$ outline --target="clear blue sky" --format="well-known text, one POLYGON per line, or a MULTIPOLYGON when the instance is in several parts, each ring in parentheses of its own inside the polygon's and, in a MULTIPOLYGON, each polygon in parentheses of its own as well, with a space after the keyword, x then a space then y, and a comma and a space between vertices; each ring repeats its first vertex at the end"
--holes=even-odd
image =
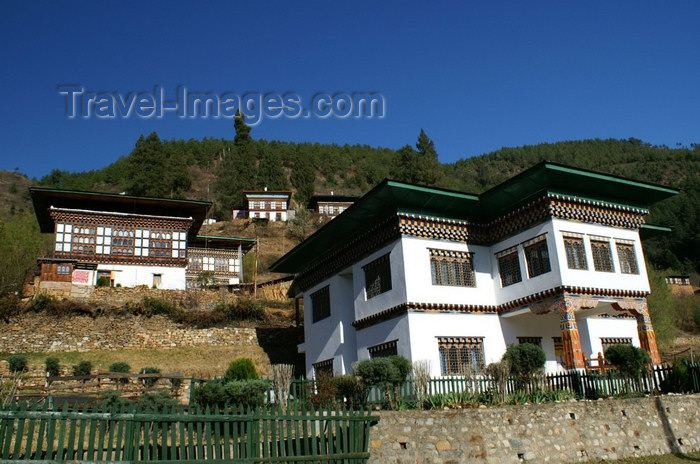
POLYGON ((484 153, 501 147, 597 137, 638 138, 655 144, 700 143, 700 2, 621 1, 539 2, 250 2, 28 2, 6 2, 0 15, 1 65, 0 168, 15 169, 38 178, 53 169, 80 170, 99 168, 130 152, 139 135, 157 131, 162 138, 234 137, 231 119, 179 119, 174 113, 159 119, 86 119, 65 117, 65 98, 56 91, 59 84, 80 84, 88 90, 126 93, 150 91, 158 84, 172 97, 178 84, 191 90, 215 92, 296 92, 306 100, 318 92, 379 91, 386 99, 385 119, 266 119, 252 130, 255 138, 393 147, 414 144, 421 126, 434 141, 442 163, 484 153))

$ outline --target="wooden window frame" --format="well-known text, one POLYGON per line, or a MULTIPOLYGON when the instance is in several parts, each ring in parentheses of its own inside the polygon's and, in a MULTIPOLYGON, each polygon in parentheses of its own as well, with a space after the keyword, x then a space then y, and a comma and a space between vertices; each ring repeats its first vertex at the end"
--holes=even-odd
POLYGON ((551 265, 547 242, 543 236, 541 239, 531 244, 523 246, 524 253, 525 255, 529 278, 531 278, 551 272, 551 265))
POLYGON ((473 263, 473 253, 456 251, 430 249, 430 259, 431 279, 432 285, 466 287, 476 287, 475 275, 473 263))
POLYGON ((640 273, 635 251, 635 247, 633 243, 629 243, 616 241, 616 248, 618 256, 618 260, 620 267, 620 272, 624 274, 632 274, 637 275, 640 273))
POLYGON ((598 272, 603 272, 614 273, 614 265, 612 255, 612 248, 609 240, 594 238, 590 240, 594 266, 594 270, 598 272))
POLYGON ((439 354, 441 375, 465 375, 468 371, 477 372, 481 372, 485 367, 485 362, 483 345, 484 337, 437 337, 439 354), (467 369, 468 365, 472 369, 467 369))
POLYGON ((588 266, 587 259, 583 237, 571 236, 564 235, 563 238, 568 268, 575 270, 588 270, 588 266))
POLYGON ((312 316, 313 324, 329 317, 331 313, 330 300, 330 285, 326 285, 310 295, 312 310, 312 316))
POLYGON ((368 347, 368 351, 372 359, 376 358, 394 356, 398 354, 397 347, 398 339, 393 340, 376 345, 368 347))
POLYGON ((502 287, 506 287, 512 285, 522 282, 522 275, 519 258, 518 250, 516 249, 512 251, 499 256, 498 257, 498 263, 499 273, 501 280, 502 287), (507 266, 511 266, 510 270, 507 266))
POLYGON ((390 252, 361 267, 365 274, 365 287, 366 301, 379 295, 392 290, 391 273, 390 252))

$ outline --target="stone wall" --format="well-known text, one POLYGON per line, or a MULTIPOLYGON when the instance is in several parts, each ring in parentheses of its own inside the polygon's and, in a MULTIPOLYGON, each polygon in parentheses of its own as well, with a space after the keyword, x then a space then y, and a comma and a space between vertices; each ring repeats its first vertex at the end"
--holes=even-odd
POLYGON ((258 345, 255 328, 235 328, 231 327, 202 329, 181 328, 164 316, 153 316, 149 318, 127 314, 117 314, 93 318, 88 316, 73 315, 65 317, 58 317, 32 313, 26 313, 13 317, 9 323, 0 320, 0 352, 20 353, 56 351, 75 351, 164 348, 221 345, 258 345))
POLYGON ((521 462, 542 463, 578 462, 700 450, 700 395, 675 395, 635 399, 569 402, 552 404, 459 410, 382 412, 379 424, 372 428, 370 439, 371 464, 396 464, 517 463, 521 462))

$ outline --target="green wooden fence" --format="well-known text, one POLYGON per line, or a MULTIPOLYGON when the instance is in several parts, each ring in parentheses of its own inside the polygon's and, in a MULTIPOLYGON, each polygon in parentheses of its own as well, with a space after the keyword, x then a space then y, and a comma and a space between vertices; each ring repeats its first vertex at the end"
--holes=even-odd
POLYGON ((191 463, 209 460, 237 463, 362 463, 368 461, 369 426, 379 418, 366 411, 352 411, 344 409, 318 410, 292 406, 285 410, 273 405, 249 411, 227 408, 223 411, 196 408, 167 407, 161 410, 140 408, 136 405, 92 408, 65 405, 59 410, 51 410, 46 402, 43 406, 20 403, 0 409, 0 462, 26 460, 30 461, 137 462, 172 462, 191 463))

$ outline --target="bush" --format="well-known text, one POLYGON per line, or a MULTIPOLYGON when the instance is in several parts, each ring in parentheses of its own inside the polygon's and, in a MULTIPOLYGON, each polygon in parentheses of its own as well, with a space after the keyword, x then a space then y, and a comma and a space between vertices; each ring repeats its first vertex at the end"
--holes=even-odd
POLYGON ((27 370, 28 364, 28 359, 26 355, 22 354, 15 354, 10 356, 7 360, 9 364, 10 371, 14 373, 17 372, 23 372, 27 370))
POLYGON ((394 400, 398 397, 397 389, 406 379, 412 368, 411 362, 407 359, 401 356, 392 356, 388 357, 368 359, 358 362, 355 366, 355 374, 360 377, 363 389, 366 393, 371 387, 377 387, 383 390, 386 395, 390 408, 394 408, 394 400))
POLYGON ((258 379, 259 375, 253 361, 249 358, 240 358, 232 361, 229 365, 225 374, 226 381, 228 382, 236 380, 251 380, 258 379))
POLYGON ((521 343, 523 344, 510 345, 501 359, 510 362, 510 372, 518 378, 521 382, 529 380, 533 374, 544 368, 546 358, 546 354, 539 346, 529 343, 521 343))
POLYGON ((118 411, 121 407, 130 403, 129 400, 121 397, 121 392, 114 390, 107 390, 99 394, 98 399, 99 399, 98 403, 103 409, 107 411, 114 412, 118 411))
POLYGON ((126 362, 115 362, 109 366, 109 372, 118 373, 129 373, 131 369, 129 364, 126 362))
POLYGON ((334 382, 331 374, 324 372, 319 372, 316 376, 316 391, 309 399, 313 406, 318 408, 321 407, 327 408, 332 407, 337 396, 337 388, 334 382))
POLYGON ((254 408, 264 404, 270 387, 269 383, 263 380, 245 380, 243 381, 231 381, 224 386, 224 391, 227 402, 234 405, 241 405, 250 408, 254 408))
MULTIPOLYGON (((161 369, 154 367, 146 367, 140 370, 140 374, 161 374, 161 369)), ((151 378, 147 378, 141 379, 146 387, 149 388, 153 387, 159 379, 155 377, 151 378)))
POLYGON ((96 282, 96 286, 101 287, 106 287, 110 286, 110 280, 108 277, 104 276, 99 276, 96 282))
POLYGON ((195 388, 192 393, 192 402, 204 407, 208 406, 213 407, 222 407, 226 402, 226 395, 223 382, 219 381, 210 381, 202 384, 195 388))
POLYGON ((52 307, 58 304, 59 300, 55 297, 51 295, 41 293, 36 295, 32 302, 31 306, 33 310, 38 312, 48 310, 52 307))
POLYGON ((91 374, 92 368, 92 363, 89 361, 80 361, 77 365, 73 366, 73 376, 87 376, 91 374))
MULTIPOLYGON (((130 365, 125 362, 117 362, 109 365, 109 371, 115 373, 129 373, 131 369, 130 365)), ((129 378, 118 378, 118 381, 125 384, 129 382, 129 378)), ((113 380, 117 380, 115 377, 113 380)))
POLYGON ((353 375, 346 374, 334 377, 333 376, 333 381, 336 391, 337 399, 343 400, 344 399, 348 405, 352 404, 361 400, 362 386, 358 378, 353 375))
POLYGON ((59 359, 54 357, 48 357, 45 361, 45 365, 46 371, 50 377, 57 377, 60 373, 60 366, 59 359))
POLYGON ((144 393, 139 397, 138 404, 141 408, 154 411, 163 411, 167 408, 170 409, 177 405, 177 401, 166 391, 161 390, 156 392, 148 392, 144 393))
POLYGON ((243 298, 231 303, 219 303, 216 308, 226 313, 226 316, 229 321, 249 321, 251 320, 262 321, 266 319, 266 314, 262 305, 258 300, 246 298, 243 298))
POLYGON ((607 348, 604 354, 605 358, 623 374, 631 378, 639 378, 643 367, 650 362, 648 353, 644 350, 628 344, 616 344, 607 348))
POLYGON ((661 389, 664 393, 682 393, 693 392, 694 388, 692 376, 690 369, 690 363, 688 359, 682 359, 675 362, 674 363, 672 368, 660 385, 661 389))

